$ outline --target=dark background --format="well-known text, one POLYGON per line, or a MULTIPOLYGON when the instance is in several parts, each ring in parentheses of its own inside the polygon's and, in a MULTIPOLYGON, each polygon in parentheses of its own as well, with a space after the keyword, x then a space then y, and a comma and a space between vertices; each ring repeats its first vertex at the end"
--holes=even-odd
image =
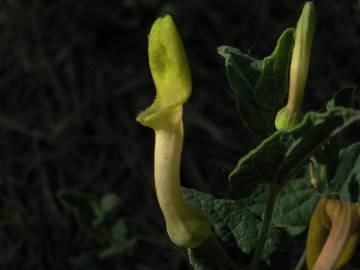
MULTIPOLYGON (((256 143, 244 129, 238 118, 224 72, 223 61, 216 52, 219 45, 232 45, 254 56, 263 57, 271 53, 280 34, 287 26, 294 26, 301 11, 304 1, 186 0, 182 1, 146 0, 58 0, 1 0, 0 5, 0 270, 30 269, 188 269, 186 253, 172 245, 164 232, 163 220, 154 195, 152 172, 153 132, 134 121, 137 113, 151 104, 155 92, 149 72, 147 58, 147 35, 154 20, 163 13, 172 14, 183 39, 193 75, 193 93, 185 108, 185 141, 182 169, 182 182, 186 186, 220 195, 226 190, 226 177, 236 160, 256 143), (117 193, 123 202, 116 213, 126 219, 129 237, 141 236, 134 246, 117 255, 103 260, 98 259, 91 253, 102 245, 88 236, 75 220, 74 216, 59 200, 57 194, 63 190, 73 190, 99 196, 109 192, 117 193)), ((360 36, 360 6, 356 0, 333 1, 316 1, 318 18, 304 110, 316 109, 340 87, 359 84, 360 36)), ((295 249, 302 250, 304 242, 297 242, 295 249)))

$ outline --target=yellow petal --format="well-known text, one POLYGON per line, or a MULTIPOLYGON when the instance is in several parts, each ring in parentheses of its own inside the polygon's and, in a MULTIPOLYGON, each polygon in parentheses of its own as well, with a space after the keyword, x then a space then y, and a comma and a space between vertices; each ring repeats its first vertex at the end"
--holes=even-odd
POLYGON ((161 115, 169 112, 173 109, 185 103, 191 94, 191 75, 185 52, 181 39, 171 16, 168 15, 156 20, 151 29, 149 36, 148 51, 150 68, 156 89, 156 97, 152 105, 146 110, 138 115, 137 120, 142 124, 154 128, 160 125, 164 119, 161 115))
POLYGON ((312 269, 316 261, 320 254, 324 244, 325 243, 329 233, 329 221, 326 217, 324 213, 324 208, 326 204, 326 198, 321 198, 316 207, 312 215, 310 223, 309 228, 306 245, 306 253, 307 263, 308 269, 312 269))

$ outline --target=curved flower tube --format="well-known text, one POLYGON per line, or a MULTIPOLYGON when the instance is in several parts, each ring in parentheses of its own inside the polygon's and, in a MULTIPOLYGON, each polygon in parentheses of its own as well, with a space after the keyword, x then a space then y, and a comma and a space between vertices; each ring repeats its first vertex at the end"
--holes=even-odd
POLYGON ((165 219, 168 234, 173 243, 179 246, 187 248, 196 248, 209 237, 210 229, 207 217, 199 210, 186 205, 181 196, 180 179, 180 171, 181 155, 183 144, 183 132, 182 107, 191 94, 191 75, 184 49, 175 25, 171 17, 168 15, 156 20, 151 29, 149 36, 148 49, 150 69, 156 88, 156 98, 150 107, 138 115, 137 120, 143 125, 154 129, 155 135, 154 172, 156 192, 159 204, 165 219))
POLYGON ((303 115, 301 107, 305 86, 307 80, 313 36, 315 31, 315 18, 316 18, 314 2, 306 2, 303 8, 303 10, 296 27, 295 36, 295 40, 291 60, 289 82, 289 91, 288 102, 286 106, 278 112, 275 121, 275 125, 278 130, 287 130, 293 128, 302 121, 303 115))
POLYGON ((341 202, 337 200, 333 200, 322 197, 314 211, 310 224, 306 247, 306 255, 308 268, 313 270, 334 269, 341 269, 350 261, 356 246, 359 236, 360 214, 360 207, 359 203, 341 202))

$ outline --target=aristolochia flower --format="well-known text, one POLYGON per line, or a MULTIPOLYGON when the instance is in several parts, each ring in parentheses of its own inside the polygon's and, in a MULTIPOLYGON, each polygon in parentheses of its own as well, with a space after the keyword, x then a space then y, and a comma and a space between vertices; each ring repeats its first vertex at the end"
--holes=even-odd
POLYGON ((313 213, 309 228, 306 249, 307 264, 309 269, 316 270, 332 269, 334 270, 341 269, 350 261, 356 246, 359 236, 360 214, 360 207, 359 203, 341 202, 337 200, 333 200, 322 197, 319 202, 313 213))
POLYGON ((192 87, 190 71, 182 42, 171 16, 166 16, 156 20, 151 29, 149 36, 148 51, 150 68, 156 89, 156 97, 152 105, 138 116, 137 120, 142 124, 151 128, 155 131, 155 143, 154 166, 155 185, 158 201, 165 219, 167 231, 170 238, 176 245, 188 248, 198 247, 210 235, 210 228, 206 216, 199 210, 186 205, 181 196, 180 179, 180 166, 183 141, 183 124, 182 115, 183 105, 190 96, 192 87))

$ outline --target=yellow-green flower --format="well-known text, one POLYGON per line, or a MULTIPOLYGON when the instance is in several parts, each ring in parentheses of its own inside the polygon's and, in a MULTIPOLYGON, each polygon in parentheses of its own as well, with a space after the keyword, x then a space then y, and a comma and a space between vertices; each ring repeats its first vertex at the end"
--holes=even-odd
POLYGON ((210 233, 210 229, 208 219, 202 212, 187 205, 182 198, 180 184, 180 171, 181 155, 183 144, 183 122, 182 117, 183 105, 190 96, 192 87, 190 70, 182 43, 174 22, 169 15, 156 20, 151 29, 149 37, 148 49, 150 69, 156 88, 156 97, 151 106, 137 117, 138 122, 155 130, 154 174, 156 191, 158 200, 165 219, 167 231, 170 238, 175 244, 182 247, 191 248, 197 247, 207 239, 210 233))

